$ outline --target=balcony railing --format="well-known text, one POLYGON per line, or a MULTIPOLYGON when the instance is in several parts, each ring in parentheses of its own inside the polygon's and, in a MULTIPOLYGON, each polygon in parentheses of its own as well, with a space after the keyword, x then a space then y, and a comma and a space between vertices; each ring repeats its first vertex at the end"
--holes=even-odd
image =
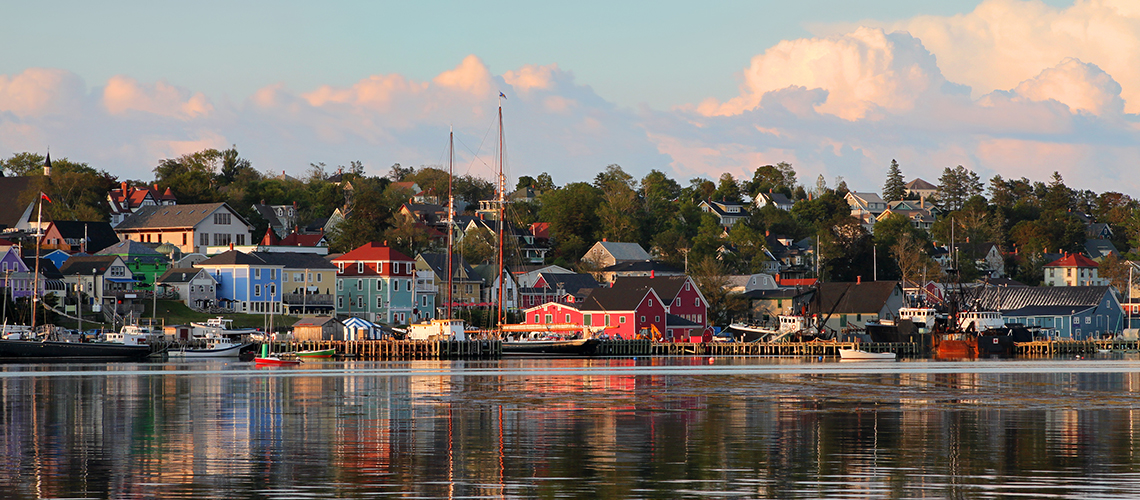
POLYGON ((316 305, 314 306, 324 305, 331 306, 334 302, 334 296, 330 294, 283 294, 282 299, 285 304, 292 305, 316 305))

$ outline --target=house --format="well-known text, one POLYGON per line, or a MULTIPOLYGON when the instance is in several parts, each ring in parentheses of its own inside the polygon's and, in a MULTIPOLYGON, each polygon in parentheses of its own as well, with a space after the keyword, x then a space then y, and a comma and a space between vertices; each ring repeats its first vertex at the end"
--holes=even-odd
POLYGON ((663 332, 666 339, 687 339, 693 336, 701 336, 709 322, 707 301, 691 277, 683 276, 635 277, 620 278, 613 284, 614 289, 633 296, 641 295, 643 290, 653 290, 664 303, 667 315, 665 328, 663 332))
POLYGON ((336 310, 338 314, 359 315, 377 323, 398 324, 408 324, 413 315, 415 293, 414 289, 416 260, 379 242, 370 242, 331 260, 337 269, 336 310))
MULTIPOLYGON (((56 268, 61 268, 66 260, 72 256, 72 254, 61 250, 54 250, 43 255, 42 257, 51 261, 55 264, 56 268)), ((78 255, 89 255, 85 253, 79 253, 78 255)))
POLYGON ((1049 286, 1107 286, 1109 281, 1098 277, 1098 263, 1080 254, 1068 254, 1044 266, 1044 285, 1049 286))
POLYGON ((602 287, 590 273, 575 273, 543 272, 538 275, 533 287, 519 287, 519 307, 524 310, 547 302, 553 302, 571 304, 579 301, 587 296, 592 289, 602 287))
POLYGON ((589 263, 598 268, 603 268, 624 262, 650 261, 651 257, 638 243, 628 243, 601 241, 596 243, 585 253, 581 260, 589 263))
MULTIPOLYGON (((469 305, 480 302, 484 281, 467 263, 460 254, 452 254, 451 265, 451 303, 455 306, 469 305)), ((442 307, 447 307, 448 293, 441 288, 448 285, 447 254, 425 252, 418 255, 415 260, 415 267, 417 271, 429 271, 433 273, 435 282, 439 284, 440 291, 435 303, 442 307)))
POLYGON ((1125 319, 1124 311, 1114 290, 1108 286, 1079 286, 1004 287, 987 287, 979 293, 978 303, 981 308, 1000 311, 1006 323, 1019 323, 1027 326, 1052 329, 1057 337, 1064 339, 1085 340, 1118 333, 1123 330, 1125 319))
POLYGON ((326 315, 335 313, 335 294, 333 289, 336 285, 337 268, 334 264, 320 255, 305 253, 253 252, 257 256, 270 265, 281 266, 281 279, 282 301, 286 314, 319 314, 326 315))
POLYGON ((269 225, 269 229, 273 231, 279 238, 283 238, 287 235, 294 231, 297 226, 298 221, 296 204, 288 205, 268 205, 263 203, 261 204, 253 204, 252 209, 260 215, 269 225))
POLYGON ((442 227, 446 223, 448 214, 446 207, 438 205, 407 202, 402 204, 398 211, 399 216, 403 217, 407 221, 422 223, 429 226, 438 226, 442 227))
POLYGON ((749 213, 744 209, 744 205, 739 203, 707 200, 702 200, 698 206, 704 213, 712 213, 718 217, 720 225, 726 228, 730 227, 740 220, 748 217, 749 213))
POLYGON ((1110 240, 1104 239, 1087 239, 1084 246, 1086 254, 1093 260, 1099 263, 1106 257, 1115 254, 1118 258, 1120 255, 1115 246, 1110 240))
POLYGON ((439 316, 436 311, 436 307, 439 289, 436 284, 434 271, 424 270, 416 270, 415 297, 415 307, 413 312, 417 321, 426 321, 437 318, 439 316))
POLYGON ((521 265, 513 269, 516 279, 520 287, 531 287, 538 286, 536 284, 541 274, 575 274, 574 271, 555 265, 521 265))
POLYGON ((730 293, 743 293, 755 290, 773 290, 779 288, 774 276, 766 273, 759 273, 750 275, 734 275, 728 276, 728 284, 726 287, 730 293))
POLYGON ((531 324, 568 324, 599 327, 605 326, 608 335, 626 339, 631 339, 640 336, 652 338, 654 328, 664 336, 666 329, 666 312, 665 305, 657 294, 651 289, 645 291, 643 295, 636 295, 625 289, 597 288, 581 303, 572 305, 568 304, 548 303, 525 310, 524 322, 531 324))
POLYGON ((204 269, 211 273, 216 282, 218 306, 240 313, 269 314, 283 314, 282 291, 283 265, 268 263, 257 255, 231 250, 198 263, 196 267, 204 269))
POLYGON ((121 257, 128 267, 132 276, 136 280, 135 289, 139 288, 151 290, 157 278, 163 275, 171 265, 166 256, 145 244, 130 240, 126 240, 110 246, 96 253, 95 255, 115 255, 121 257))
MULTIPOLYGON (((68 288, 63 279, 63 275, 51 260, 41 257, 39 260, 39 267, 38 272, 40 277, 38 289, 41 295, 54 295, 58 296, 63 295, 67 292, 68 288)), ((28 269, 34 273, 36 272, 36 259, 34 256, 30 257, 25 256, 23 260, 28 269)))
POLYGON ((111 225, 115 227, 131 215, 146 206, 162 206, 177 205, 177 199, 169 186, 164 191, 160 191, 157 184, 141 188, 129 185, 126 181, 120 183, 120 188, 110 190, 108 194, 108 202, 110 209, 111 225))
POLYGON ((851 209, 851 216, 859 220, 866 226, 872 226, 879 215, 888 208, 887 204, 877 193, 865 192, 849 192, 844 196, 851 209))
POLYGON ((300 341, 340 341, 349 340, 345 326, 338 320, 334 317, 328 316, 317 316, 315 317, 303 318, 293 324, 293 335, 295 340, 300 341))
POLYGON ((867 322, 883 319, 893 319, 897 317, 899 309, 905 306, 904 294, 899 281, 875 281, 871 282, 842 282, 820 283, 814 291, 819 295, 808 302, 807 313, 825 318, 825 326, 833 331, 840 332, 850 329, 864 329, 867 322))
POLYGON ((121 314, 130 308, 116 307, 120 305, 129 306, 132 299, 138 298, 138 293, 133 289, 134 280, 129 269, 121 257, 113 255, 98 255, 96 256, 73 256, 65 262, 63 268, 59 269, 65 283, 72 286, 76 286, 93 300, 87 305, 100 305, 121 314))
POLYGON ((959 266, 966 259, 973 259, 977 269, 982 275, 994 278, 999 278, 1005 275, 1005 260, 999 246, 991 241, 981 243, 960 243, 952 245, 948 245, 945 253, 939 252, 931 257, 945 270, 954 266, 955 255, 959 266))
POLYGON ((79 252, 93 254, 119 242, 119 238, 111 224, 105 222, 55 221, 48 223, 43 235, 40 239, 41 250, 52 250, 57 249, 72 253, 79 252))
POLYGON ((781 235, 766 234, 764 253, 767 259, 761 269, 762 273, 777 275, 786 278, 802 278, 813 270, 815 262, 814 251, 814 241, 808 237, 797 242, 792 238, 781 235))
POLYGON ((205 253, 208 246, 236 245, 241 246, 251 241, 251 224, 225 203, 208 203, 204 204, 160 206, 146 206, 139 209, 132 215, 114 228, 120 239, 129 239, 141 242, 170 243, 176 246, 184 253, 200 252, 205 253))
POLYGON ((916 178, 905 185, 909 198, 931 199, 937 197, 938 187, 920 178, 916 178))
POLYGON ((905 200, 899 200, 890 202, 888 208, 876 217, 876 222, 880 222, 894 214, 898 214, 910 219, 912 226, 926 231, 930 231, 935 221, 935 218, 928 209, 924 207, 924 203, 905 200))
POLYGON ((1088 239, 1102 239, 1106 240, 1113 238, 1113 232, 1110 225, 1106 223, 1089 223, 1086 229, 1086 235, 1088 239))
POLYGON ((774 206, 779 209, 785 211, 789 211, 794 207, 794 202, 782 193, 759 193, 754 200, 756 207, 759 208, 770 205, 774 206))
POLYGON ((216 289, 217 283, 213 276, 207 270, 198 268, 170 268, 155 281, 160 287, 176 293, 179 301, 191 308, 199 310, 205 310, 216 305, 217 295, 216 289))
POLYGON ((749 302, 749 319, 754 324, 775 328, 779 327, 778 319, 779 315, 792 315, 805 310, 807 304, 814 293, 814 289, 799 287, 792 288, 756 289, 743 292, 742 297, 749 302))
MULTIPOLYGON (((481 292, 481 302, 492 304, 499 304, 499 289, 500 283, 497 265, 484 264, 473 267, 473 272, 482 278, 484 285, 481 292)), ((503 308, 508 311, 518 309, 518 285, 508 268, 503 270, 502 277, 507 284, 502 293, 503 308)))
MULTIPOLYGON (((3 276, 3 288, 7 289, 6 293, 9 298, 24 298, 29 297, 33 294, 32 272, 25 263, 21 255, 20 248, 15 246, 11 246, 0 251, 0 272, 3 276)), ((37 290, 44 290, 43 286, 37 290)))

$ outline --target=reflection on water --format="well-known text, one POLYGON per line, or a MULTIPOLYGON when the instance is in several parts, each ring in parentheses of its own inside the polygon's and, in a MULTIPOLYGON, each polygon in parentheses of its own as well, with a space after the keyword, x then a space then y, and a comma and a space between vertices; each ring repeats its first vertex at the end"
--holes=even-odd
POLYGON ((857 363, 791 358, 675 358, 313 363, 278 369, 255 369, 250 363, 222 362, 92 365, 6 365, 1 372, 0 488, 6 498, 369 498, 380 497, 455 498, 992 498, 1021 495, 1037 498, 1131 498, 1140 496, 1140 360, 1119 358, 1091 360, 857 363))

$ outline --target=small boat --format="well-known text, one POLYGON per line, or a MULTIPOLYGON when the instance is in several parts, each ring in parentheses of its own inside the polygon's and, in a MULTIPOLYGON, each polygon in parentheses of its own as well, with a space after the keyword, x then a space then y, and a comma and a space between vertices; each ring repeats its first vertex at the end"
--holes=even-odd
POLYGON ((185 348, 167 351, 170 357, 187 358, 236 358, 240 356, 242 350, 251 344, 245 343, 235 343, 224 337, 219 337, 208 334, 206 348, 185 348))
POLYGON ((152 331, 149 327, 136 325, 124 325, 119 332, 110 332, 106 334, 106 342, 121 344, 132 346, 142 346, 160 343, 165 337, 164 333, 152 331))
POLYGON ((294 353, 298 358, 305 359, 325 359, 332 358, 335 354, 335 348, 328 348, 330 349, 316 350, 312 350, 298 351, 294 353))
POLYGON ((269 350, 269 344, 262 344, 262 355, 254 358, 255 365, 262 366, 286 366, 299 365, 302 361, 295 359, 283 359, 277 356, 272 355, 269 350))
POLYGON ((840 348, 839 350, 840 358, 844 360, 864 360, 868 361, 873 360, 892 360, 896 359, 896 353, 892 352, 870 352, 858 349, 846 349, 840 348))

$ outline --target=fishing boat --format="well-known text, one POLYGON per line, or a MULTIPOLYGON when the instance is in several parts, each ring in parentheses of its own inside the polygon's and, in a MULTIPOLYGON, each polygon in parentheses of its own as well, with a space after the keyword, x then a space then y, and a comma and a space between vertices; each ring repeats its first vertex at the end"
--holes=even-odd
POLYGON ((195 322, 191 322, 192 329, 191 334, 194 338, 204 339, 211 336, 220 337, 224 337, 232 339, 254 334, 259 330, 251 328, 237 329, 232 327, 233 320, 219 317, 208 319, 205 323, 195 322))
POLYGON ((515 324, 500 326, 503 355, 588 355, 593 354, 598 342, 594 335, 606 327, 585 327, 573 324, 515 324))
POLYGON ((840 348, 839 352, 841 360, 861 360, 865 361, 878 360, 895 360, 897 356, 895 352, 870 352, 858 349, 850 349, 840 348))
POLYGON ((74 342, 39 340, 22 340, 0 339, 0 362, 62 361, 73 362, 126 361, 136 361, 144 359, 152 353, 152 348, 148 345, 129 345, 121 343, 99 342, 74 342))
POLYGON ((150 327, 137 325, 124 325, 119 332, 108 332, 105 337, 107 342, 134 346, 147 346, 160 343, 165 337, 164 333, 153 331, 150 327))
POLYGON ((207 333, 206 344, 205 348, 187 348, 175 349, 168 351, 169 356, 180 358, 235 358, 239 357, 243 349, 253 344, 247 343, 236 343, 227 338, 207 333))
POLYGON ((316 350, 310 350, 298 351, 293 354, 302 360, 309 359, 327 359, 332 358, 335 354, 335 348, 328 348, 330 349, 316 350))
POLYGON ((267 343, 262 345, 261 355, 254 358, 255 364, 261 366, 287 366, 298 365, 302 362, 297 359, 284 359, 272 354, 270 351, 270 344, 267 343))

